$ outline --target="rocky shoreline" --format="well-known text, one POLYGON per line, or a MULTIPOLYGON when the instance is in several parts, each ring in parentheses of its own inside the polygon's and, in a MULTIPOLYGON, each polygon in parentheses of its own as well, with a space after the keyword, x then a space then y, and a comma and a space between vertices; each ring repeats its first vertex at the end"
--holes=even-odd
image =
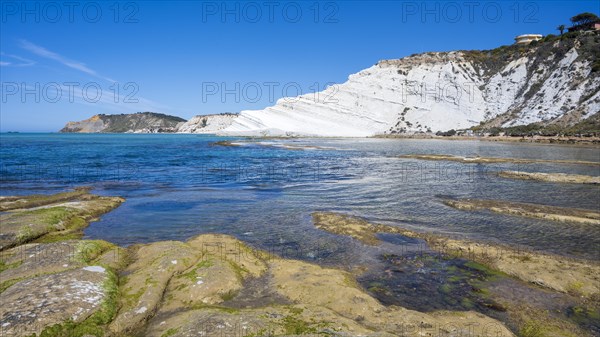
POLYGON ((395 134, 387 134, 383 135, 377 135, 372 138, 401 139, 427 139, 446 140, 469 141, 499 142, 516 143, 533 143, 538 144, 561 145, 590 146, 595 147, 600 146, 600 137, 559 137, 539 136, 527 137, 505 136, 439 136, 432 134, 415 134, 411 135, 395 134))
POLYGON ((488 157, 482 157, 478 156, 472 157, 467 157, 450 155, 432 154, 408 154, 400 156, 400 158, 436 161, 450 161, 462 163, 483 164, 505 163, 522 164, 543 163, 566 164, 581 165, 596 166, 600 166, 600 162, 572 160, 554 160, 536 159, 514 158, 488 157))
MULTIPOLYGON (((597 325, 600 317, 596 314, 600 308, 600 265, 595 261, 574 259, 517 248, 511 246, 451 237, 446 235, 416 232, 402 227, 373 223, 359 217, 329 212, 315 212, 313 218, 316 227, 335 234, 349 236, 367 245, 378 245, 382 242, 380 238, 382 234, 396 234, 405 237, 424 240, 432 251, 422 255, 421 259, 432 259, 442 261, 467 261, 468 269, 480 271, 492 278, 491 282, 485 281, 481 275, 466 274, 469 286, 486 306, 506 313, 503 322, 511 327, 520 336, 587 336, 591 333, 584 331, 571 321, 572 317, 550 315, 546 308, 535 306, 536 301, 543 302, 539 297, 549 296, 558 302, 562 294, 573 301, 572 307, 590 314, 597 325), (508 280, 511 293, 521 293, 519 298, 511 298, 506 292, 500 291, 501 279, 508 280)), ((454 274, 439 289, 446 293, 454 278, 461 277, 454 274)), ((405 269, 408 259, 404 258, 400 267, 405 269)), ((439 273, 444 271, 435 270, 431 273, 439 273)))
POLYGON ((3 336, 91 336, 203 336, 242 335, 246 336, 326 334, 344 336, 393 336, 409 332, 444 331, 458 333, 475 330, 478 336, 493 331, 505 336, 512 336, 511 332, 500 322, 475 312, 446 312, 424 313, 397 307, 386 307, 362 290, 348 272, 294 260, 287 260, 249 247, 231 236, 207 234, 193 238, 186 242, 167 241, 122 248, 104 241, 75 239, 74 228, 55 226, 43 234, 15 239, 16 228, 48 220, 58 208, 66 214, 60 221, 80 217, 88 221, 98 214, 98 203, 110 202, 111 207, 116 207, 123 199, 94 196, 87 191, 78 191, 43 198, 39 196, 1 199, 3 209, 11 209, 1 215, 3 219, 12 218, 11 232, 1 232, 4 243, 1 254, 2 265, 1 322, 3 336), (245 288, 257 282, 263 285, 263 295, 253 299, 254 289, 245 288), (14 207, 36 204, 33 209, 14 207))
MULTIPOLYGON (((510 336, 531 326, 531 318, 510 328, 504 323, 474 310, 421 312, 396 305, 384 305, 358 282, 361 272, 325 267, 303 261, 287 259, 251 247, 231 236, 219 234, 203 234, 185 241, 162 241, 123 248, 105 241, 81 239, 81 229, 98 216, 118 206, 124 200, 117 197, 102 197, 91 194, 86 188, 49 196, 5 197, 0 199, 2 225, 0 256, 0 300, 3 304, 0 313, 1 336, 287 336, 310 335, 347 336, 436 336, 441 335, 510 336)), ((597 264, 535 253, 518 254, 509 248, 414 232, 402 228, 370 223, 363 219, 335 213, 313 213, 315 227, 340 235, 348 235, 367 245, 378 245, 378 233, 394 233, 422 239, 445 256, 465 259, 507 275, 561 293, 575 293, 581 297, 583 312, 588 314, 590 306, 597 309, 600 268, 597 264)), ((551 326, 553 330, 580 329, 569 320, 551 326)), ((509 306, 509 313, 520 312, 509 306)), ((506 304, 492 304, 499 308, 506 304)))

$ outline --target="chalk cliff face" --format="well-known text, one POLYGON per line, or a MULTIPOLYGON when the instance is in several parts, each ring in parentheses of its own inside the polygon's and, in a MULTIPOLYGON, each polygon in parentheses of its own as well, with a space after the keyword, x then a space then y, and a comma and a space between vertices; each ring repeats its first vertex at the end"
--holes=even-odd
POLYGON ((203 115, 199 115, 192 118, 177 128, 177 133, 215 133, 231 125, 233 121, 238 115, 231 113, 223 113, 221 114, 203 115))
POLYGON ((386 60, 350 76, 345 83, 332 86, 321 92, 281 99, 273 106, 260 110, 249 110, 236 114, 219 114, 196 116, 186 122, 183 118, 148 112, 125 115, 97 115, 81 122, 69 122, 60 132, 125 132, 148 133, 160 132, 197 133, 216 133, 222 135, 267 136, 334 136, 361 137, 385 134, 409 134, 464 129, 476 126, 484 128, 507 127, 532 124, 562 128, 597 120, 600 109, 600 32, 583 32, 548 37, 525 46, 521 45, 505 46, 486 51, 461 51, 419 54, 396 60, 386 60))
POLYGON ((534 123, 572 125, 597 113, 600 109, 600 32, 585 32, 561 37, 551 36, 526 46, 504 46, 490 51, 462 51, 420 54, 397 60, 386 60, 350 76, 344 84, 332 86, 319 93, 312 93, 293 98, 281 98, 275 105, 262 110, 242 111, 230 126, 219 132, 224 135, 299 135, 360 137, 381 134, 393 134, 442 131, 467 128, 478 125, 506 127, 534 123))
POLYGON ((68 133, 152 133, 175 132, 179 126, 183 124, 186 120, 179 117, 150 112, 143 112, 143 113, 111 115, 100 114, 79 122, 70 122, 59 132, 68 133))

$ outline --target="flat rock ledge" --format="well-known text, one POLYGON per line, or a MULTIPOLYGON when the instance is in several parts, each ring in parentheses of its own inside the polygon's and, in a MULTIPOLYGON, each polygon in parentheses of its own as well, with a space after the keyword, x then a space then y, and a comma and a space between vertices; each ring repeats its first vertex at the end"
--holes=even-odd
POLYGON ((541 163, 562 164, 577 165, 600 166, 600 162, 573 160, 559 160, 520 158, 485 157, 476 156, 474 157, 467 157, 451 155, 433 154, 408 154, 399 156, 399 158, 435 161, 449 161, 470 164, 482 164, 503 163, 524 164, 541 163))
POLYGON ((68 321, 78 323, 83 321, 99 310, 107 295, 105 291, 105 284, 108 280, 107 272, 102 266, 89 266, 86 267, 48 275, 42 275, 18 282, 10 287, 0 294, 0 302, 2 306, 0 313, 0 320, 2 328, 2 336, 28 336, 34 334, 40 334, 45 328, 68 321))
POLYGON ((558 173, 529 172, 517 171, 501 171, 497 174, 501 177, 506 178, 525 180, 532 180, 548 182, 559 183, 582 184, 600 184, 600 176, 594 176, 574 174, 558 173))
POLYGON ((4 211, 0 216, 2 227, 0 234, 0 251, 34 241, 41 242, 62 241, 65 237, 78 238, 82 237, 82 230, 95 218, 119 206, 125 199, 117 197, 103 197, 91 194, 85 189, 79 189, 72 192, 66 192, 48 196, 42 195, 35 195, 27 197, 3 197, 0 201, 0 210, 4 211))
POLYGON ((423 239, 435 251, 450 257, 463 258, 481 263, 495 270, 508 274, 521 280, 564 293, 573 292, 580 296, 590 298, 596 301, 600 298, 600 266, 597 262, 578 259, 571 259, 555 255, 517 249, 505 245, 477 242, 464 239, 457 239, 437 234, 423 233, 413 231, 402 227, 373 223, 359 217, 331 212, 316 212, 312 215, 315 226, 319 229, 340 235, 346 235, 358 240, 367 245, 378 245, 380 241, 376 234, 383 233, 399 234, 407 237, 423 239))
POLYGON ((446 205, 460 210, 469 211, 488 210, 497 213, 518 216, 536 218, 560 222, 571 222, 598 226, 600 223, 600 212, 595 210, 563 207, 545 205, 529 203, 507 201, 501 200, 471 199, 452 199, 446 198, 441 201, 446 205))

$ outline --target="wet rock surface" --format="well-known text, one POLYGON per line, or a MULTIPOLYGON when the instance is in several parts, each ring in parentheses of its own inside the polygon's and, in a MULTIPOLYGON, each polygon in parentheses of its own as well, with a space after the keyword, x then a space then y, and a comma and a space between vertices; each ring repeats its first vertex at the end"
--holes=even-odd
POLYGON ((467 211, 487 210, 498 213, 512 215, 537 218, 561 222, 574 222, 593 225, 600 225, 600 212, 593 210, 542 205, 538 204, 496 200, 470 199, 443 199, 443 203, 448 206, 467 211))
POLYGON ((541 336, 596 336, 600 325, 600 303, 599 289, 600 265, 590 261, 568 259, 558 256, 514 249, 507 246, 453 239, 439 235, 419 233, 398 227, 371 223, 361 218, 337 213, 322 212, 313 214, 315 227, 338 234, 350 236, 366 244, 379 245, 378 239, 386 238, 388 242, 396 242, 401 245, 415 245, 414 239, 418 238, 427 242, 428 247, 400 255, 382 255, 383 270, 371 270, 358 277, 359 282, 382 303, 389 305, 397 305, 428 312, 442 308, 454 310, 476 310, 506 323, 514 331, 527 336, 534 332, 541 336), (388 237, 393 234, 393 241, 388 237), (401 240, 398 235, 406 237, 401 240))
POLYGON ((501 177, 508 178, 526 180, 535 180, 540 181, 562 183, 585 184, 600 184, 600 177, 596 176, 582 175, 575 174, 557 173, 529 172, 517 171, 502 171, 497 174, 501 177))
POLYGON ((426 242, 431 250, 449 257, 462 258, 481 263, 491 268, 502 272, 522 280, 561 292, 574 292, 587 298, 600 298, 600 266, 597 262, 579 259, 572 259, 560 256, 513 248, 509 246, 490 243, 476 242, 464 239, 456 239, 436 234, 415 232, 401 227, 370 223, 364 219, 348 215, 330 212, 317 212, 312 215, 316 227, 337 234, 350 236, 366 244, 376 245, 380 242, 377 235, 383 233, 394 233, 410 238, 417 238, 422 239, 426 242))
POLYGON ((450 155, 432 154, 408 154, 400 157, 400 158, 413 159, 437 161, 451 161, 465 163, 485 164, 494 163, 515 163, 519 164, 542 163, 569 164, 600 166, 600 162, 569 160, 556 160, 534 159, 512 158, 490 157, 466 157, 450 155))

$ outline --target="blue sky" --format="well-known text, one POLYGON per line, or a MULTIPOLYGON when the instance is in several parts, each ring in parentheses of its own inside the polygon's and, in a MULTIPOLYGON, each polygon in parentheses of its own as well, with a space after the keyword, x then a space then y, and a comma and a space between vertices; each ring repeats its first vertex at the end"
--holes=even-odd
POLYGON ((600 1, 364 1, 249 1, 245 2, 205 1, 163 2, 159 1, 88 1, 19 2, 2 0, 1 4, 0 55, 1 98, 0 131, 58 131, 67 121, 84 119, 99 113, 109 114, 154 111, 190 118, 195 115, 265 108, 284 96, 321 90, 329 83, 343 83, 349 75, 385 59, 401 58, 415 53, 467 49, 489 49, 512 43, 514 36, 525 33, 556 34, 558 24, 570 25, 569 18, 581 12, 600 13, 600 1))

